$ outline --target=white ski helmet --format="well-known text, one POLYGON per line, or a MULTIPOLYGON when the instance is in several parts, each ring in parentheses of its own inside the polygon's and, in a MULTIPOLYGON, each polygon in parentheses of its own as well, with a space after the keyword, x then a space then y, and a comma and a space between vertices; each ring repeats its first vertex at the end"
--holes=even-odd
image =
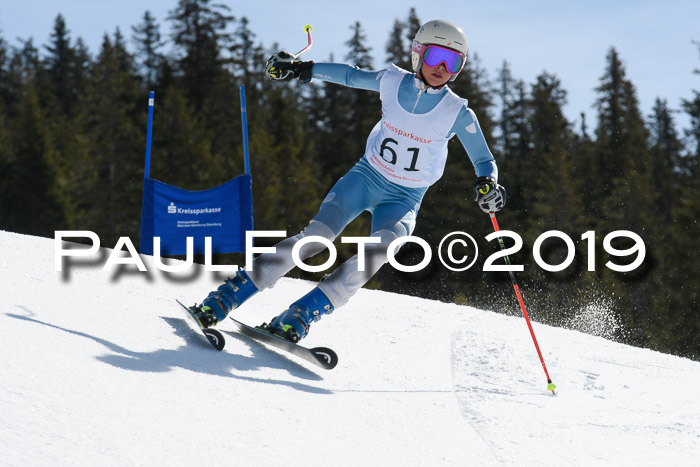
MULTIPOLYGON (((414 39, 411 52, 412 64, 413 71, 416 73, 421 69, 422 63, 422 56, 415 49, 421 50, 421 46, 433 45, 437 45, 451 49, 456 51, 463 55, 465 63, 467 55, 467 42, 465 34, 460 27, 450 22, 443 20, 434 20, 426 23, 418 30, 414 39), (418 47, 415 46, 417 41, 418 47)), ((459 73, 450 76, 449 82, 454 81, 459 73)))

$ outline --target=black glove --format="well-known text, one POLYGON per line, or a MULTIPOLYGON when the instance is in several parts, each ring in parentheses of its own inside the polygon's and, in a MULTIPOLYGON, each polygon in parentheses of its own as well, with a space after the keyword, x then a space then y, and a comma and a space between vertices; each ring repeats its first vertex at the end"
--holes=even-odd
POLYGON ((267 62, 265 72, 268 77, 273 80, 286 81, 296 78, 305 83, 311 82, 312 78, 312 73, 313 61, 302 61, 294 60, 293 56, 287 52, 283 51, 275 54, 270 57, 267 62))
POLYGON ((507 197, 506 189, 502 186, 497 184, 493 178, 485 176, 475 179, 474 192, 474 199, 482 210, 487 213, 496 212, 503 208, 506 205, 507 197))

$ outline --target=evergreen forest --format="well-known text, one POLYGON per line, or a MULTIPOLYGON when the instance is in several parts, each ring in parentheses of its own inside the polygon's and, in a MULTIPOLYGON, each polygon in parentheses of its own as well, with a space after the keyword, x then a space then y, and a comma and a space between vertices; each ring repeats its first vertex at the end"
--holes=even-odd
MULTIPOLYGON (((125 235, 138 246, 146 138, 148 91, 155 90, 156 99, 150 175, 158 180, 192 190, 210 188, 244 172, 239 87, 245 85, 256 230, 286 230, 291 236, 306 226, 330 188, 363 154, 368 133, 381 117, 378 94, 324 83, 272 82, 264 76, 265 61, 281 47, 262 43, 247 21, 226 6, 206 0, 178 0, 162 25, 147 10, 137 26, 105 34, 98 50, 92 52, 58 15, 45 45, 22 39, 11 45, 0 35, 0 229, 53 238, 55 230, 91 230, 99 234, 103 246, 112 247, 125 235)), ((509 259, 525 268, 516 275, 532 320, 597 333, 622 342, 700 360, 700 249, 692 241, 700 232, 700 91, 691 89, 677 110, 659 95, 650 114, 644 115, 620 53, 611 47, 594 88, 597 96, 591 113, 572 123, 563 112, 568 96, 556 75, 543 72, 530 84, 514 76, 506 60, 498 70, 485 70, 472 50, 465 68, 450 87, 474 109, 499 167, 499 182, 508 189, 508 204, 497 216, 501 228, 521 235, 524 246, 509 259), (561 231, 574 241, 574 262, 561 272, 548 272, 537 265, 532 251, 539 236, 550 230, 561 231), (629 272, 614 271, 605 263, 630 264, 638 254, 633 239, 620 237, 605 245, 605 235, 621 229, 637 233, 647 249, 643 264, 629 272), (689 116, 689 128, 679 128, 675 119, 680 112, 689 116), (611 248, 632 252, 626 256, 609 255, 611 248)), ((366 286, 517 315, 521 313, 507 272, 483 272, 485 258, 500 250, 497 242, 484 240, 494 227, 472 200, 474 170, 457 138, 453 138, 444 177, 426 193, 414 233, 433 247, 433 261, 420 272, 404 273, 386 265, 366 286), (465 231, 477 239, 480 251, 477 263, 467 271, 453 272, 438 262, 439 241, 453 231, 465 231)), ((383 45, 368 44, 361 22, 350 22, 342 55, 326 59, 378 70, 392 63, 410 71, 410 43, 422 21, 411 8, 405 18, 396 18, 383 45)), ((563 263, 569 252, 563 239, 549 238, 539 248, 543 260, 552 265, 563 263)), ((366 212, 347 228, 343 236, 369 236, 369 216, 366 212)), ((408 243, 396 256, 404 264, 419 262, 424 252, 408 243)), ((338 264, 351 256, 356 247, 338 242, 338 264)), ((318 281, 322 275, 295 270, 290 275, 318 281)), ((244 264, 236 254, 217 259, 244 264)))

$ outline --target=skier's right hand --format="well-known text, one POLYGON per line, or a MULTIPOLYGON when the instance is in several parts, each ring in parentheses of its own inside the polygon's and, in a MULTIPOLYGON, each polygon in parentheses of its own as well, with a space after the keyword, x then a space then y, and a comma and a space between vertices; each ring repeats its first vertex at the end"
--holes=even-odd
POLYGON ((314 61, 295 61, 293 56, 287 52, 282 51, 273 55, 268 59, 265 70, 266 76, 273 80, 280 81, 289 81, 294 78, 298 78, 301 81, 306 83, 311 82, 311 71, 314 61))
POLYGON ((293 56, 287 52, 283 51, 273 55, 268 59, 265 70, 266 75, 272 80, 289 81, 293 78, 293 56))
POLYGON ((505 205, 507 200, 507 196, 505 188, 497 183, 493 178, 485 176, 475 179, 474 190, 474 198, 481 210, 487 213, 496 212, 503 208, 505 205))

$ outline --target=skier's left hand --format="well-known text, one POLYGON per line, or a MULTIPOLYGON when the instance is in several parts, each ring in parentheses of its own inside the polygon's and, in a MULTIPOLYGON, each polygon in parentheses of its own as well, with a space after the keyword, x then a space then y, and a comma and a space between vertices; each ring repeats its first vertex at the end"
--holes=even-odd
POLYGON ((267 62, 265 72, 270 79, 280 81, 289 81, 294 78, 297 78, 304 83, 308 83, 312 81, 311 71, 314 61, 300 61, 294 60, 293 56, 287 52, 282 51, 275 54, 270 57, 267 62))
POLYGON ((493 178, 485 176, 475 179, 474 192, 474 198, 481 210, 487 213, 496 212, 503 208, 505 206, 507 199, 507 194, 505 188, 497 183, 493 178))

